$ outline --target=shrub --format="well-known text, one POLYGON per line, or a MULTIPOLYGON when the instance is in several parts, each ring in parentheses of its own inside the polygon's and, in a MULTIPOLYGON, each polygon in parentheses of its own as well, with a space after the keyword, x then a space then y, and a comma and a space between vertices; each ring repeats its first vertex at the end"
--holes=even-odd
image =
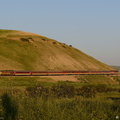
POLYGON ((27 38, 19 38, 22 40, 20 41, 29 42, 29 39, 27 38))
POLYGON ((32 97, 34 97, 38 96, 37 88, 35 87, 27 87, 26 90, 28 95, 32 97))
POLYGON ((87 98, 94 97, 96 96, 96 90, 94 85, 86 85, 81 88, 77 88, 76 90, 76 94, 87 98))
POLYGON ((57 84, 59 85, 54 85, 50 88, 48 87, 44 87, 40 85, 39 86, 29 87, 26 88, 27 94, 31 97, 41 97, 45 99, 49 98, 50 97, 55 97, 59 98, 66 97, 71 98, 75 96, 75 91, 74 86, 65 84, 57 84))
POLYGON ((63 48, 67 48, 63 45, 62 46, 63 48))
POLYGON ((47 39, 46 38, 42 38, 43 41, 47 41, 47 39))
POLYGON ((39 86, 29 87, 26 88, 27 94, 31 97, 41 97, 46 99, 47 98, 51 95, 49 95, 49 91, 50 91, 48 87, 44 87, 44 86, 38 85, 39 86))
POLYGON ((95 88, 97 92, 101 93, 105 93, 114 91, 118 92, 118 89, 116 88, 109 88, 104 84, 97 84, 99 85, 95 85, 95 88))
POLYGON ((101 93, 105 92, 109 91, 108 90, 107 86, 103 84, 100 84, 95 86, 96 91, 101 93))
POLYGON ((55 42, 53 42, 53 44, 58 44, 55 42))
POLYGON ((33 41, 35 40, 31 37, 28 38, 28 39, 33 41))
POLYGON ((75 96, 75 91, 74 86, 69 85, 65 84, 60 84, 52 86, 51 91, 54 97, 61 98, 62 97, 66 97, 71 98, 75 96))

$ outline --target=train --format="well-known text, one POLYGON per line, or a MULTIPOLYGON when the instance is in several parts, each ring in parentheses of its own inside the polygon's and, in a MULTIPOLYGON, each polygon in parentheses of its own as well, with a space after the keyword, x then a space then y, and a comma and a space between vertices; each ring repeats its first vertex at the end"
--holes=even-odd
POLYGON ((118 74, 118 71, 117 70, 105 71, 24 71, 10 70, 0 70, 0 76, 53 76, 68 75, 114 75, 118 74))

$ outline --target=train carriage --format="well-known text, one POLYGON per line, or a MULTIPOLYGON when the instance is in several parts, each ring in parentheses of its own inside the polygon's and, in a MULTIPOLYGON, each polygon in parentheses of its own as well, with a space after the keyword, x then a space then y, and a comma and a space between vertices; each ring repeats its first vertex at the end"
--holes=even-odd
POLYGON ((32 71, 31 74, 33 76, 44 76, 48 75, 48 72, 46 71, 32 71))
POLYGON ((29 71, 14 71, 14 75, 17 76, 30 76, 31 74, 31 72, 29 71))

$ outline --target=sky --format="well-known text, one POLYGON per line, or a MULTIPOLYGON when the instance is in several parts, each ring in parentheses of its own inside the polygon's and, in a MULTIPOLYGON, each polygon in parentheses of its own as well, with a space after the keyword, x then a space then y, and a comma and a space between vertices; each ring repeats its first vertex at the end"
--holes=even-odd
POLYGON ((35 33, 41 35, 54 39, 60 42, 65 43, 74 47, 89 55, 106 64, 111 65, 115 65, 120 66, 120 10, 120 0, 18 0, 20 1, 14 0, 0 0, 0 29, 5 29, 18 30, 35 33))

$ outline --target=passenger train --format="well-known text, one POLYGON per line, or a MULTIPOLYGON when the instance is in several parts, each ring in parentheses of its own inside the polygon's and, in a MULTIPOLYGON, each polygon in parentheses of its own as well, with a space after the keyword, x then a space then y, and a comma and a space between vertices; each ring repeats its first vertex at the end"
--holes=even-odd
POLYGON ((118 73, 118 71, 117 70, 105 71, 24 71, 10 70, 0 70, 0 76, 52 76, 67 75, 114 75, 118 73))

